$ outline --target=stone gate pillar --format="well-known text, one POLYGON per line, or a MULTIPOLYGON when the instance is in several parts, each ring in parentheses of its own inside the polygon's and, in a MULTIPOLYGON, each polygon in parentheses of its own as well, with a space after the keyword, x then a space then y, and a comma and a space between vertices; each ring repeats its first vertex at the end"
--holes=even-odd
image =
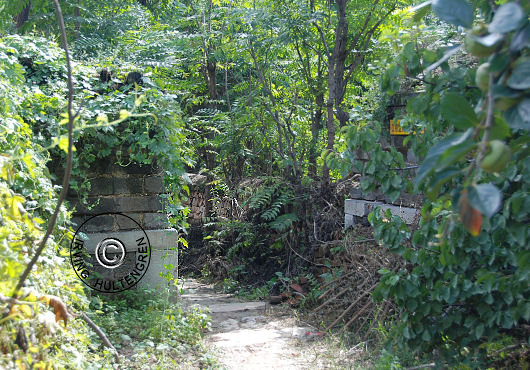
MULTIPOLYGON (((178 237, 176 230, 170 228, 165 208, 166 199, 164 193, 162 170, 154 165, 146 165, 130 164, 125 166, 117 165, 115 160, 98 161, 90 170, 86 179, 90 184, 91 188, 88 195, 88 204, 81 203, 75 193, 70 192, 69 197, 70 204, 76 207, 73 220, 78 227, 95 215, 102 214, 108 215, 96 217, 93 222, 86 223, 85 233, 100 237, 96 234, 110 233, 122 240, 130 240, 134 230, 138 230, 139 226, 144 230, 149 239, 151 247, 151 258, 148 270, 136 286, 142 288, 161 288, 169 285, 174 287, 163 275, 170 271, 176 279, 175 271, 178 263, 177 244, 178 237), (120 213, 131 218, 123 217, 112 213, 120 213), (173 266, 168 270, 167 265, 173 266)), ((115 271, 111 270, 102 273, 111 280, 115 271)), ((124 262, 134 264, 134 256, 128 256, 129 261, 124 262)), ((95 246, 88 247, 94 250, 95 246)))

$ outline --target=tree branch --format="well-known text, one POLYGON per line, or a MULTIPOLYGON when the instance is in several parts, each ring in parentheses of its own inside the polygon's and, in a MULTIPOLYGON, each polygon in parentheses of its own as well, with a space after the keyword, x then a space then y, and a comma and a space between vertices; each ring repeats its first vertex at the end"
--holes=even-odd
POLYGON ((82 312, 79 316, 93 329, 103 342, 105 346, 113 350, 115 358, 118 363, 120 362, 120 358, 118 353, 116 349, 108 339, 101 329, 84 313, 82 312))
POLYGON ((494 78, 492 72, 489 75, 489 87, 487 97, 487 101, 488 105, 483 137, 480 144, 480 149, 475 161, 475 165, 477 169, 474 179, 475 183, 477 181, 480 174, 480 165, 486 153, 491 129, 493 122, 494 105, 493 88, 493 82, 494 78))

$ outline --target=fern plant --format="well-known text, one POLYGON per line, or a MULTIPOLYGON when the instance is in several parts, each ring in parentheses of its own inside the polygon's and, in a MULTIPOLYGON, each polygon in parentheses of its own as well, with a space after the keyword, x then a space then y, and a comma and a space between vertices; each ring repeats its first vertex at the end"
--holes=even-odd
MULTIPOLYGON (((279 178, 270 177, 265 179, 263 184, 244 204, 248 204, 249 209, 256 215, 261 222, 267 222, 272 229, 281 229, 280 225, 289 221, 293 222, 297 217, 293 214, 289 214, 289 217, 283 217, 279 223, 277 219, 283 213, 293 204, 294 198, 294 190, 279 178)), ((283 216, 288 216, 284 214, 283 216)))

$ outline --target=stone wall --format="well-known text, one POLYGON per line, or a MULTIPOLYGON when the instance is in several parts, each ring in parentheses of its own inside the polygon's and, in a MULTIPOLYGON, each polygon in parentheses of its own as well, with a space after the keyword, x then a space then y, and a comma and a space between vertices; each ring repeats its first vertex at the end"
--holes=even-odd
MULTIPOLYGON (((160 212, 165 208, 163 196, 164 192, 163 179, 159 169, 148 166, 131 165, 124 167, 114 164, 103 168, 98 167, 102 172, 91 173, 88 180, 91 186, 88 196, 88 205, 83 204, 76 199, 75 194, 70 194, 70 200, 76 209, 74 222, 79 223, 96 214, 111 212, 120 212, 130 217, 139 223, 144 230, 151 230, 169 227, 166 214, 160 212)), ((118 224, 114 217, 108 216, 96 231, 125 230, 137 227, 132 221, 128 224, 118 224)))
MULTIPOLYGON (((87 204, 80 202, 75 192, 70 192, 68 198, 71 205, 75 207, 73 222, 79 226, 93 216, 104 213, 121 213, 133 219, 136 223, 127 218, 110 215, 96 217, 97 223, 90 222, 86 231, 95 235, 106 233, 127 241, 129 232, 138 228, 138 223, 146 232, 151 245, 151 262, 148 270, 137 286, 153 288, 169 285, 165 278, 160 277, 160 272, 166 273, 165 265, 171 264, 175 267, 172 272, 176 277, 175 270, 178 264, 177 242, 178 236, 175 230, 170 228, 167 216, 165 212, 165 201, 163 179, 160 168, 156 166, 131 164, 125 166, 117 165, 115 160, 99 161, 92 167, 87 176, 87 180, 90 184, 87 204)), ((113 271, 107 271, 108 278, 112 279, 113 271)), ((129 250, 126 258, 134 260, 134 256, 129 256, 129 250)))
MULTIPOLYGON (((359 182, 350 190, 349 199, 345 200, 344 208, 345 216, 344 224, 346 228, 350 227, 357 223, 366 221, 366 217, 377 207, 381 207, 382 211, 390 210, 391 213, 398 216, 408 224, 413 224, 419 221, 419 209, 422 203, 422 196, 403 192, 400 195, 396 200, 392 201, 381 192, 377 190, 373 192, 366 193, 361 190, 359 182)), ((407 170, 408 174, 403 174, 403 176, 411 176, 411 170, 407 170)))

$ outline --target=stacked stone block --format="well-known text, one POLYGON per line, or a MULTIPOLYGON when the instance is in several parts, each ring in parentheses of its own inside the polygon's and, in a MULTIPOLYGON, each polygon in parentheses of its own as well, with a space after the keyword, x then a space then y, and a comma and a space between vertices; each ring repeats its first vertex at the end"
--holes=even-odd
MULTIPOLYGON (((162 170, 154 165, 145 165, 131 164, 124 166, 117 164, 115 159, 110 159, 106 161, 98 161, 90 170, 86 179, 90 184, 87 202, 80 202, 75 192, 70 192, 68 199, 75 209, 73 221, 78 227, 93 216, 104 213, 121 213, 132 218, 135 222, 127 218, 111 215, 96 217, 97 223, 92 221, 87 224, 85 231, 94 235, 106 233, 124 240, 130 239, 129 234, 138 229, 138 224, 146 231, 151 247, 151 262, 148 270, 137 286, 147 288, 157 288, 169 285, 167 280, 159 275, 169 272, 165 266, 172 265, 171 271, 176 276, 175 271, 178 264, 177 242, 178 236, 175 230, 171 229, 165 211, 166 198, 164 192, 162 170)), ((101 271, 102 275, 110 277, 120 271, 101 271)), ((134 261, 134 253, 127 255, 127 260, 134 261)), ((119 268, 129 268, 127 262, 119 268)))

